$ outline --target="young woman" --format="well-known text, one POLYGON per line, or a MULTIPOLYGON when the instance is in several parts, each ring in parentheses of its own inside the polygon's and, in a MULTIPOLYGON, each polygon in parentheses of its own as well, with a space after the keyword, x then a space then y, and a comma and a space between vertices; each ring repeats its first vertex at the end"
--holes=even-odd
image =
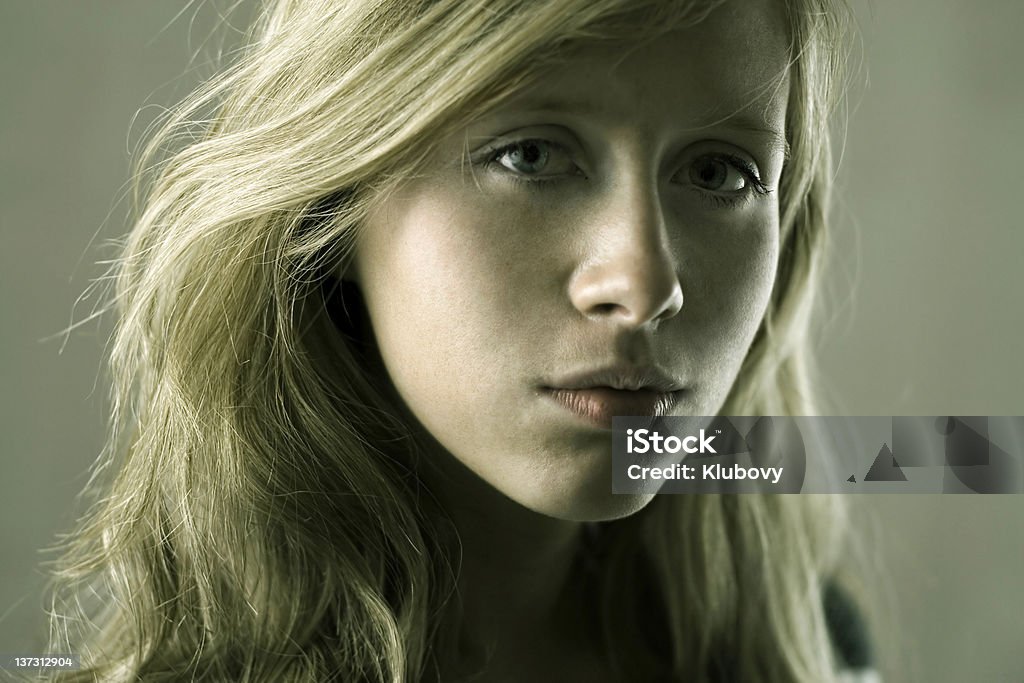
POLYGON ((850 632, 828 615, 855 617, 836 587, 840 511, 834 498, 802 496, 612 496, 609 425, 612 414, 803 414, 814 412, 804 353, 808 309, 823 242, 830 169, 827 122, 842 60, 844 11, 829 0, 658 1, 618 0, 280 0, 267 8, 243 58, 177 109, 141 166, 156 170, 116 271, 117 329, 112 347, 117 427, 103 469, 112 477, 68 547, 56 594, 53 651, 81 652, 88 667, 66 680, 342 681, 830 681, 851 661, 850 632))

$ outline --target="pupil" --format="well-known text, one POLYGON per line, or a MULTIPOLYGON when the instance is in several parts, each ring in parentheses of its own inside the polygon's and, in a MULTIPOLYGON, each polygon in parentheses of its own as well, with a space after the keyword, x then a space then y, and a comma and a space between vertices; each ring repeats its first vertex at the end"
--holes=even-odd
POLYGON ((523 149, 524 151, 523 157, 526 162, 530 164, 536 163, 540 159, 541 155, 539 147, 533 143, 529 145, 525 145, 523 149))
POLYGON ((706 159, 699 162, 691 170, 691 179, 697 184, 709 190, 715 190, 721 188, 726 179, 727 171, 724 163, 714 159, 706 159))
POLYGON ((710 184, 719 176, 719 165, 713 162, 708 162, 703 167, 701 171, 701 179, 710 184))
POLYGON ((515 149, 512 155, 512 160, 515 165, 520 167, 523 171, 536 171, 538 166, 543 166, 547 159, 547 153, 543 146, 533 142, 519 144, 515 149))

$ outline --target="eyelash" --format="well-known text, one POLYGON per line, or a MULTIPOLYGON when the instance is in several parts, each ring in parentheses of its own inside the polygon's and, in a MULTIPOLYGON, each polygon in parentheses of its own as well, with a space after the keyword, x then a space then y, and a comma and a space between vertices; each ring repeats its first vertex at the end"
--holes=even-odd
MULTIPOLYGON (((753 195, 768 196, 772 191, 761 178, 755 166, 744 158, 731 154, 717 153, 703 155, 726 163, 742 174, 748 184, 748 188, 735 195, 724 195, 693 186, 692 190, 697 193, 705 204, 710 203, 716 208, 738 206, 750 199, 753 195)), ((564 179, 565 175, 538 176, 533 177, 513 172, 497 160, 504 155, 527 142, 541 142, 562 153, 568 153, 564 146, 548 140, 529 138, 508 143, 504 145, 486 150, 485 167, 496 169, 517 186, 536 191, 541 191, 550 187, 558 181, 564 179)))

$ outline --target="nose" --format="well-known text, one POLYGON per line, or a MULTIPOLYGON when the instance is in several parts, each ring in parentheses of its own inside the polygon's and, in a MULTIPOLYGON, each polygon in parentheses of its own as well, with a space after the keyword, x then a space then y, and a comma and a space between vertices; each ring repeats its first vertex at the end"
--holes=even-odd
POLYGON ((639 178, 609 193, 594 217, 594 228, 587 241, 592 246, 571 277, 569 295, 575 308, 589 318, 608 320, 633 328, 657 324, 678 314, 683 306, 683 294, 676 260, 673 255, 663 209, 655 184, 639 178))

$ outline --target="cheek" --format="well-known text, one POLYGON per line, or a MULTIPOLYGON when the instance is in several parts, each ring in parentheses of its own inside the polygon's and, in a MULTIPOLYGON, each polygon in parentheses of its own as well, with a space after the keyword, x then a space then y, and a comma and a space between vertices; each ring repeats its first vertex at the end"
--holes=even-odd
POLYGON ((533 318, 525 314, 523 302, 538 300, 538 278, 531 277, 529 249, 513 241, 513 233, 500 212, 466 200, 458 190, 442 190, 408 194, 392 198, 384 209, 372 216, 357 248, 356 261, 376 340, 391 380, 415 412, 440 402, 453 407, 474 402, 479 406, 497 390, 493 385, 516 360, 514 341, 532 338, 530 327, 533 318), (495 339, 509 344, 496 349, 495 339), (514 324, 516 335, 507 333, 514 324))
POLYGON ((725 257, 722 271, 725 281, 722 286, 726 297, 735 303, 732 318, 736 326, 747 331, 746 338, 751 338, 762 320, 769 301, 776 276, 778 257, 778 227, 776 221, 767 221, 765 225, 755 232, 753 238, 725 257))
POLYGON ((694 245, 683 260, 682 283, 684 302, 680 323, 702 356, 705 368, 717 368, 717 373, 725 375, 737 370, 764 316, 775 281, 779 248, 777 218, 767 216, 745 226, 742 230, 724 231, 714 240, 704 240, 700 246, 694 245))

